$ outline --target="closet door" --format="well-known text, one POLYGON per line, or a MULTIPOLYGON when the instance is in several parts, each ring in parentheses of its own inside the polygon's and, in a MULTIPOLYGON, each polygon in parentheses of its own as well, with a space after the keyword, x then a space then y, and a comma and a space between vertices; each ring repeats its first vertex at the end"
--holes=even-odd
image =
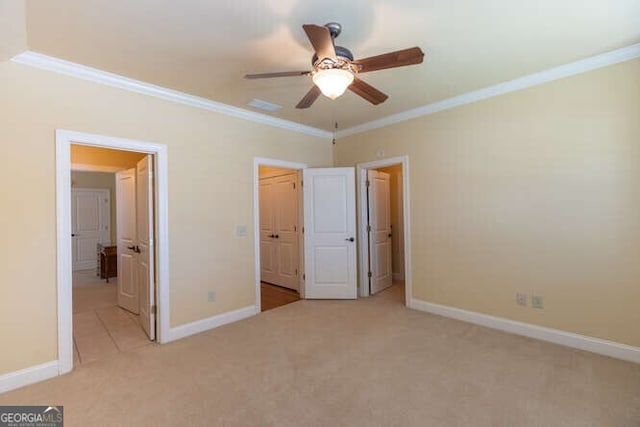
POLYGON ((261 281, 272 283, 276 283, 277 279, 277 257, 276 253, 277 249, 276 240, 274 237, 276 233, 274 220, 275 216, 274 212, 275 208, 274 197, 274 183, 273 178, 260 179, 259 198, 260 224, 260 251, 261 281))
POLYGON ((297 175, 294 173, 275 178, 274 191, 275 198, 274 219, 276 233, 275 233, 277 265, 277 281, 275 284, 292 289, 298 290, 298 260, 299 256, 298 237, 298 190, 296 185, 297 175))

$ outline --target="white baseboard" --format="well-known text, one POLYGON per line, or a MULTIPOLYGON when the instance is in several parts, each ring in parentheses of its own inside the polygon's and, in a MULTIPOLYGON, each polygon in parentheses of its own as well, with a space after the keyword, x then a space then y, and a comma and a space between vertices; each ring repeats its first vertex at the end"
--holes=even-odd
POLYGON ((410 308, 467 322, 520 335, 599 354, 640 364, 640 348, 619 343, 550 328, 520 322, 470 311, 428 302, 412 298, 409 303, 410 308))
POLYGON ((170 342, 192 335, 212 329, 226 324, 234 322, 256 315, 256 306, 252 305, 240 309, 217 315, 207 318, 169 329, 169 334, 168 338, 165 342, 170 342))
POLYGON ((392 280, 395 281, 404 281, 405 279, 404 274, 402 273, 392 273, 392 280))
POLYGON ((0 376, 0 393, 2 393, 22 387, 41 381, 52 378, 59 375, 58 362, 59 361, 56 360, 33 366, 27 368, 1 375, 0 376))

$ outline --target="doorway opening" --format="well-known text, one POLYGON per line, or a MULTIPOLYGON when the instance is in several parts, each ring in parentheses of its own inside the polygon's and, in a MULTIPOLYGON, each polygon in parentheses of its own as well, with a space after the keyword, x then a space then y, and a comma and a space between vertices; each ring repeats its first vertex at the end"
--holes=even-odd
POLYGON ((153 340, 164 342, 169 341, 167 223, 167 159, 165 145, 59 130, 56 134, 57 263, 58 307, 58 368, 60 375, 71 371, 74 364, 87 362, 106 355, 148 344, 153 340))
POLYGON ((359 213, 360 255, 360 277, 359 292, 361 296, 376 295, 380 293, 396 298, 408 305, 411 297, 409 212, 408 157, 405 156, 358 164, 359 213))
POLYGON ((115 354, 148 345, 155 340, 155 318, 146 305, 155 301, 155 290, 152 286, 155 269, 153 249, 154 218, 153 211, 153 155, 130 151, 109 149, 71 144, 71 159, 72 281, 73 329, 73 362, 74 366, 108 358, 115 354))
POLYGON ((256 290, 257 312, 265 311, 297 301, 304 297, 303 267, 302 206, 301 171, 307 165, 277 160, 256 158, 254 162, 254 178, 255 183, 254 204, 257 211, 255 229, 256 233, 256 290))

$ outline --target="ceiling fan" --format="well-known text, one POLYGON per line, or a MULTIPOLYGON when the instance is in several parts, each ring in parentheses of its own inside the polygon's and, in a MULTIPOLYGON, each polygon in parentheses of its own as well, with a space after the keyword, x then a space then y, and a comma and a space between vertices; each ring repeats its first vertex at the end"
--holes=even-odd
POLYGON ((312 57, 312 69, 308 71, 295 71, 245 75, 245 78, 250 79, 311 75, 314 85, 295 107, 299 109, 309 108, 321 93, 332 99, 339 97, 348 89, 375 105, 383 102, 389 97, 377 89, 358 78, 357 74, 373 71, 422 63, 424 54, 419 47, 415 47, 361 59, 355 60, 352 54, 347 48, 335 45, 335 40, 341 32, 342 28, 340 24, 333 22, 322 26, 307 24, 302 26, 316 53, 312 57))

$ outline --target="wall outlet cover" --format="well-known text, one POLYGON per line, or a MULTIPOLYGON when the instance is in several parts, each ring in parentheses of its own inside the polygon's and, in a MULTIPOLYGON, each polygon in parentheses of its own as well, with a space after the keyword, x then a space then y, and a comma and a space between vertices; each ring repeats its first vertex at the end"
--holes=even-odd
POLYGON ((516 297, 516 301, 518 305, 525 306, 527 305, 527 295, 523 293, 517 293, 516 297))
POLYGON ((534 295, 533 297, 532 295, 532 307, 535 308, 540 308, 540 309, 544 308, 544 301, 542 296, 538 296, 534 295))

